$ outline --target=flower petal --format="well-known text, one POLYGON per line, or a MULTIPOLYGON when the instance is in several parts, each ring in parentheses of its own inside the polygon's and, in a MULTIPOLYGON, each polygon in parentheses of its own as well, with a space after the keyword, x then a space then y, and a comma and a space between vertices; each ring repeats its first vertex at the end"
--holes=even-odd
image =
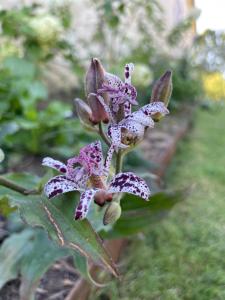
POLYGON ((104 174, 107 178, 109 173, 112 157, 113 157, 113 152, 114 154, 115 148, 113 144, 112 144, 109 149, 107 153, 107 154, 104 164, 104 174))
POLYGON ((139 111, 134 112, 129 116, 125 119, 128 120, 132 120, 137 122, 143 125, 143 126, 150 127, 154 127, 154 122, 151 117, 146 115, 143 111, 142 109, 137 110, 139 111))
POLYGON ((66 173, 67 172, 67 168, 65 164, 57 160, 53 160, 55 159, 49 157, 45 157, 42 162, 43 167, 44 166, 47 166, 57 170, 63 173, 66 173))
POLYGON ((89 174, 90 176, 91 174, 98 175, 102 175, 103 169, 103 155, 102 151, 101 142, 100 141, 96 141, 82 148, 78 157, 78 162, 83 166, 84 166, 89 174))
POLYGON ((122 126, 121 124, 121 128, 126 128, 129 132, 130 133, 132 134, 134 138, 143 138, 144 136, 145 126, 144 126, 140 123, 139 123, 131 120, 127 120, 127 122, 125 122, 122 126))
POLYGON ((148 200, 148 199, 150 195, 150 191, 145 181, 141 178, 131 172, 126 172, 128 173, 120 173, 115 176, 112 180, 109 186, 108 193, 113 193, 124 192, 136 195, 146 200, 148 200))
POLYGON ((106 72, 105 75, 105 84, 114 89, 118 90, 122 88, 123 87, 123 83, 121 79, 117 76, 113 74, 109 73, 106 72))
POLYGON ((54 177, 47 182, 44 188, 44 192, 49 199, 54 197, 60 194, 67 193, 67 192, 79 190, 79 186, 76 183, 69 179, 64 175, 60 175, 54 177))
POLYGON ((130 115, 131 115, 131 103, 128 101, 127 100, 124 104, 124 116, 127 117, 130 115))
POLYGON ((109 107, 105 102, 103 97, 101 95, 97 95, 96 93, 96 97, 97 99, 102 105, 108 115, 112 122, 114 122, 114 116, 113 116, 111 111, 109 107))
POLYGON ((81 220, 85 218, 88 212, 91 202, 93 199, 97 191, 98 193, 99 189, 89 189, 82 193, 80 197, 80 200, 77 207, 76 208, 74 216, 75 220, 81 220))
POLYGON ((130 64, 126 64, 124 69, 125 81, 127 83, 131 84, 131 76, 134 70, 134 64, 132 63, 128 63, 130 64))
POLYGON ((111 125, 110 127, 109 125, 108 131, 108 135, 112 141, 112 143, 116 151, 117 151, 119 147, 122 148, 127 148, 128 146, 121 143, 121 128, 123 128, 119 125, 111 125))
POLYGON ((151 103, 146 105, 141 108, 141 109, 144 113, 145 115, 150 116, 155 114, 158 113, 162 114, 163 116, 169 113, 168 109, 166 107, 163 102, 153 102, 151 103))

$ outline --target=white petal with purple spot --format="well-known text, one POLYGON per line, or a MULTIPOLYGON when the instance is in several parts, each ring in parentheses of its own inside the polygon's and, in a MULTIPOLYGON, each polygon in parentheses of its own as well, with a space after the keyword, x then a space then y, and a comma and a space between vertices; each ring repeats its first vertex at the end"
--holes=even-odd
POLYGON ((123 192, 132 194, 140 197, 146 200, 148 200, 150 195, 150 191, 145 181, 141 178, 131 172, 126 172, 128 173, 120 173, 115 176, 112 180, 110 184, 107 192, 110 193, 116 193, 123 192))
POLYGON ((130 132, 128 133, 131 133, 132 134, 134 138, 143 138, 144 136, 145 127, 141 124, 133 121, 129 121, 127 122, 122 126, 120 127, 125 128, 130 132))
POLYGON ((76 183, 69 179, 64 175, 60 175, 54 177, 47 182, 44 188, 44 192, 49 199, 59 195, 65 193, 72 191, 80 190, 79 186, 76 183))
POLYGON ((85 218, 88 212, 91 202, 93 199, 97 191, 98 193, 99 189, 90 189, 88 190, 87 190, 81 194, 79 203, 78 204, 75 211, 75 215, 74 216, 75 220, 81 220, 85 218))
POLYGON ((67 168, 65 164, 61 162, 50 157, 47 157, 43 159, 42 164, 42 165, 50 167, 59 171, 63 173, 66 173, 67 172, 67 168))
POLYGON ((113 125, 108 128, 108 135, 112 141, 113 147, 114 145, 116 152, 120 146, 121 149, 122 148, 127 148, 128 146, 121 143, 121 126, 119 125, 113 125))
POLYGON ((141 109, 146 115, 150 115, 150 116, 155 114, 157 113, 161 113, 163 116, 169 113, 168 109, 166 107, 163 102, 154 102, 149 104, 148 104, 142 107, 141 109))
POLYGON ((127 120, 132 120, 137 122, 143 125, 143 126, 150 127, 154 127, 154 122, 151 118, 151 117, 146 115, 142 110, 143 109, 141 109, 137 111, 132 113, 131 115, 127 117, 127 120))
POLYGON ((132 63, 128 63, 127 65, 126 63, 124 70, 125 82, 131 84, 131 76, 134 70, 134 64, 132 63))
POLYGON ((121 79, 117 76, 113 74, 109 73, 105 73, 105 81, 106 85, 107 85, 115 89, 120 89, 123 85, 123 83, 121 79))

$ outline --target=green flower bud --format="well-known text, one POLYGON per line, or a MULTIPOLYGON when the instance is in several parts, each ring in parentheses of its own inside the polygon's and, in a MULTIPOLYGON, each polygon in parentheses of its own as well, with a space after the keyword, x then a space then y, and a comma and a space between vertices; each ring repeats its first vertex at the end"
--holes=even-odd
POLYGON ((77 97, 74 101, 76 112, 82 124, 89 126, 93 126, 93 123, 90 121, 92 116, 92 112, 89 106, 82 100, 78 98, 77 97))
MULTIPOLYGON (((155 102, 163 102, 167 108, 169 102, 172 92, 172 72, 168 70, 159 78, 153 86, 150 102, 150 103, 155 102)), ((160 113, 158 113, 153 116, 153 120, 155 121, 159 121, 161 118, 162 117, 160 113)))
POLYGON ((166 71, 156 82, 153 87, 152 93, 151 95, 151 99, 150 103, 155 102, 160 102, 158 101, 164 102, 164 103, 167 108, 172 92, 172 72, 170 71, 166 71))
MULTIPOLYGON (((99 101, 96 96, 89 94, 96 94, 97 90, 101 88, 104 81, 105 72, 103 67, 101 63, 97 58, 93 58, 86 74, 85 83, 86 94, 88 101, 90 107, 92 111, 92 117, 91 121, 95 124, 97 124, 102 121, 106 123, 108 122, 109 118, 107 113, 102 105, 99 101)), ((107 94, 102 95, 105 101, 108 102, 108 98, 107 94)))
POLYGON ((103 219, 103 224, 106 225, 114 223, 120 218, 121 214, 121 208, 120 204, 114 201, 110 203, 105 212, 103 219))

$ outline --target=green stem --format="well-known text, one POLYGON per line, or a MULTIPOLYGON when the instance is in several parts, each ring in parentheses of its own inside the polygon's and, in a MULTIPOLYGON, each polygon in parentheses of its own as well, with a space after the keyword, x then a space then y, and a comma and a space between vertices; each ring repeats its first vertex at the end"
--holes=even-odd
POLYGON ((110 147, 111 144, 108 138, 105 134, 103 128, 101 121, 99 124, 99 133, 102 138, 106 144, 110 147))
POLYGON ((33 190, 29 190, 23 187, 18 185, 7 179, 1 176, 0 177, 0 185, 1 185, 15 191, 20 193, 24 195, 39 194, 40 194, 40 191, 35 189, 33 190))
POLYGON ((119 150, 116 158, 116 174, 120 173, 122 171, 123 157, 123 151, 121 150, 119 150))

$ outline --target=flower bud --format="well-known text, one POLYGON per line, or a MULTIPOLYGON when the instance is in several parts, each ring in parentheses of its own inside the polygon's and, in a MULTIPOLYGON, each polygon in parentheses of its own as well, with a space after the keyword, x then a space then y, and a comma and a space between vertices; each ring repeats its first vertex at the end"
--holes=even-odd
MULTIPOLYGON (((88 102, 92 111, 92 116, 91 121, 95 124, 100 123, 98 122, 102 121, 106 123, 110 120, 107 113, 102 105, 99 101, 96 96, 89 94, 96 94, 97 90, 101 88, 104 81, 105 76, 105 72, 103 67, 101 63, 97 58, 93 58, 86 74, 85 85, 88 102)), ((102 95, 105 101, 108 102, 108 95, 105 93, 102 95)))
MULTIPOLYGON (((150 103, 155 102, 159 102, 159 101, 164 103, 166 107, 168 106, 169 102, 172 92, 172 72, 169 70, 168 70, 159 78, 153 86, 150 103)), ((159 121, 162 116, 159 112, 152 117, 154 121, 159 121)))
POLYGON ((76 110, 76 112, 82 124, 83 123, 85 125, 93 126, 93 123, 91 121, 92 116, 92 112, 89 106, 82 100, 78 98, 77 97, 74 101, 75 106, 76 110))
POLYGON ((151 95, 151 99, 150 103, 155 102, 164 102, 165 106, 167 107, 171 96, 172 90, 172 72, 170 71, 166 71, 156 82, 153 87, 152 93, 151 95))
POLYGON ((121 214, 121 208, 120 204, 114 201, 110 203, 105 212, 103 219, 103 224, 106 225, 114 223, 120 218, 121 214))

